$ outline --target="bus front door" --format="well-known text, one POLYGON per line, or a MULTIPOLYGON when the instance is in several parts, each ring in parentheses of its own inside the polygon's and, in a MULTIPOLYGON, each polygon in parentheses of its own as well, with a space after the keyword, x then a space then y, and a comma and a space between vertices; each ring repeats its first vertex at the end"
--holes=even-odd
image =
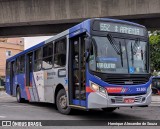
POLYGON ((85 83, 85 50, 85 45, 84 41, 85 35, 83 34, 70 39, 69 60, 69 104, 72 105, 76 105, 86 107, 86 100, 85 83))

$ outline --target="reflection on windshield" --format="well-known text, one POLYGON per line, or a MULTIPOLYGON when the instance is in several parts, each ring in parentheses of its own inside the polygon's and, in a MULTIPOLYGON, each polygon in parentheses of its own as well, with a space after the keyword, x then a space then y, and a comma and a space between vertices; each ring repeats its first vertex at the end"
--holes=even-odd
POLYGON ((108 73, 146 73, 147 71, 147 64, 146 66, 147 60, 147 43, 145 42, 140 41, 136 40, 130 40, 124 39, 112 38, 111 36, 103 37, 98 37, 97 36, 93 37, 94 40, 96 45, 93 45, 91 51, 91 53, 89 59, 89 65, 91 70, 99 72, 108 73))
POLYGON ((147 72, 146 68, 147 70, 147 64, 146 66, 147 59, 146 61, 147 53, 146 49, 147 45, 146 47, 147 44, 144 42, 132 40, 127 40, 127 44, 128 54, 130 73, 133 73, 131 72, 136 73, 134 72, 139 73, 145 73, 147 72), (133 48, 132 46, 133 44, 133 48))

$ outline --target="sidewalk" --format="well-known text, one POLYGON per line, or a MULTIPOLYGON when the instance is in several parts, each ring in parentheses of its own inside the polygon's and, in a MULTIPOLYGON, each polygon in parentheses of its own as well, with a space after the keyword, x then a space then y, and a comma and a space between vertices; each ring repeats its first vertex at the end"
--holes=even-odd
POLYGON ((160 95, 152 95, 152 99, 151 106, 159 106, 160 108, 160 95))
POLYGON ((152 102, 155 103, 160 103, 160 95, 153 95, 152 98, 152 102))

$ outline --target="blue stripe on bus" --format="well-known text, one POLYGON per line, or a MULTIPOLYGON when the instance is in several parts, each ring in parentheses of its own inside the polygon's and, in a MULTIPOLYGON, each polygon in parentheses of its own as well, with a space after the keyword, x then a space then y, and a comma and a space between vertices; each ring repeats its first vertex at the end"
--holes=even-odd
POLYGON ((85 21, 69 29, 69 38, 70 38, 77 35, 78 34, 79 34, 85 31, 90 32, 90 23, 91 19, 89 19, 85 21), (80 32, 77 31, 80 30, 84 30, 80 32))
POLYGON ((86 101, 82 100, 81 101, 76 99, 73 99, 73 103, 74 105, 78 105, 86 107, 86 101))

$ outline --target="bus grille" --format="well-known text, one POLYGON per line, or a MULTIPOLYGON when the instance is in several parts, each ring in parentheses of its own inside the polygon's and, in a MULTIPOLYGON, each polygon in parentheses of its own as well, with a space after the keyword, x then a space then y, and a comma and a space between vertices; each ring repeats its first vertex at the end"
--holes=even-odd
POLYGON ((144 84, 148 82, 149 81, 149 77, 107 77, 106 82, 110 84, 123 85, 133 85, 144 84))
MULTIPOLYGON (((122 97, 114 97, 114 100, 113 98, 111 99, 113 102, 113 99, 115 104, 116 103, 124 103, 124 98, 122 97)), ((144 97, 140 96, 137 96, 133 98, 135 99, 134 102, 138 103, 142 102, 142 98, 144 97)))

